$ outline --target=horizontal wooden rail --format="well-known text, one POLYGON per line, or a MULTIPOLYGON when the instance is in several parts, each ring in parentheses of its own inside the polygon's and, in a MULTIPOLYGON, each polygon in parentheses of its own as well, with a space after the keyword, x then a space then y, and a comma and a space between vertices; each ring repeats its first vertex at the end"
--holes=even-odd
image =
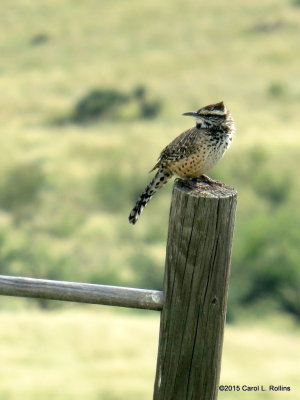
POLYGON ((163 305, 163 291, 141 289, 95 284, 38 279, 23 277, 17 277, 0 275, 0 295, 37 298, 84 303, 97 304, 132 308, 153 310, 160 311, 163 305))

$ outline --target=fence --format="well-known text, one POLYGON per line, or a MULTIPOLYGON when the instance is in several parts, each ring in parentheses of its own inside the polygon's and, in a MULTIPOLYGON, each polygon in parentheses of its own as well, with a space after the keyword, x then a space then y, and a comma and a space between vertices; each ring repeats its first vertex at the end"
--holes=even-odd
POLYGON ((163 292, 159 291, 81 283, 56 281, 18 277, 0 276, 0 295, 28 297, 146 309, 161 311, 160 332, 153 400, 217 400, 226 309, 231 247, 236 205, 236 191, 228 186, 206 185, 201 190, 187 182, 177 180, 174 186, 170 213, 163 292))

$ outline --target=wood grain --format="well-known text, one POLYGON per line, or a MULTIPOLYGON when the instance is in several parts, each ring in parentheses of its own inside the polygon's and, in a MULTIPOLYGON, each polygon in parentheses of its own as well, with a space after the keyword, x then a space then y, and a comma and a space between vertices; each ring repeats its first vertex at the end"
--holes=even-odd
POLYGON ((0 275, 0 295, 14 296, 57 300, 83 303, 98 304, 134 308, 161 311, 163 303, 163 292, 155 290, 151 290, 94 284, 38 279, 23 277, 17 277, 0 275))
POLYGON ((160 335, 154 395, 154 400, 213 400, 217 398, 227 298, 228 282, 237 193, 231 187, 205 184, 200 189, 185 181, 177 180, 174 185, 170 215, 164 284, 165 302, 161 316, 160 335))

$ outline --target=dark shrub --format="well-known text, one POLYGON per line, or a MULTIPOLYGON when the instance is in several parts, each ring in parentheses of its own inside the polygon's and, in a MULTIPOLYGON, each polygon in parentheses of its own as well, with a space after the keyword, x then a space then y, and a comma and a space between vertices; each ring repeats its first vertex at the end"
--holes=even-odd
POLYGON ((120 92, 113 89, 97 89, 93 90, 81 99, 75 106, 71 119, 75 122, 81 122, 79 123, 87 122, 102 117, 115 116, 118 112, 118 107, 124 103, 128 102, 128 96, 120 92))

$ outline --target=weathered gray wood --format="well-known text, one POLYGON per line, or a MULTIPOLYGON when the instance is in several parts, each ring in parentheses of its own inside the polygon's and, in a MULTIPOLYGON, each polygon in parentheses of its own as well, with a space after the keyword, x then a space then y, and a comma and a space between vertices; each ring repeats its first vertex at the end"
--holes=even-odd
POLYGON ((162 309, 163 301, 163 292, 155 290, 149 290, 123 287, 111 286, 73 282, 59 281, 29 278, 25 277, 16 277, 0 275, 0 295, 37 298, 95 304, 154 310, 158 311, 162 309))
POLYGON ((164 285, 165 301, 161 316, 160 335, 154 395, 154 400, 213 400, 217 398, 227 298, 227 294, 231 247, 236 205, 236 191, 230 187, 204 184, 205 188, 199 189, 191 186, 191 183, 177 180, 174 186, 170 215, 164 285))

